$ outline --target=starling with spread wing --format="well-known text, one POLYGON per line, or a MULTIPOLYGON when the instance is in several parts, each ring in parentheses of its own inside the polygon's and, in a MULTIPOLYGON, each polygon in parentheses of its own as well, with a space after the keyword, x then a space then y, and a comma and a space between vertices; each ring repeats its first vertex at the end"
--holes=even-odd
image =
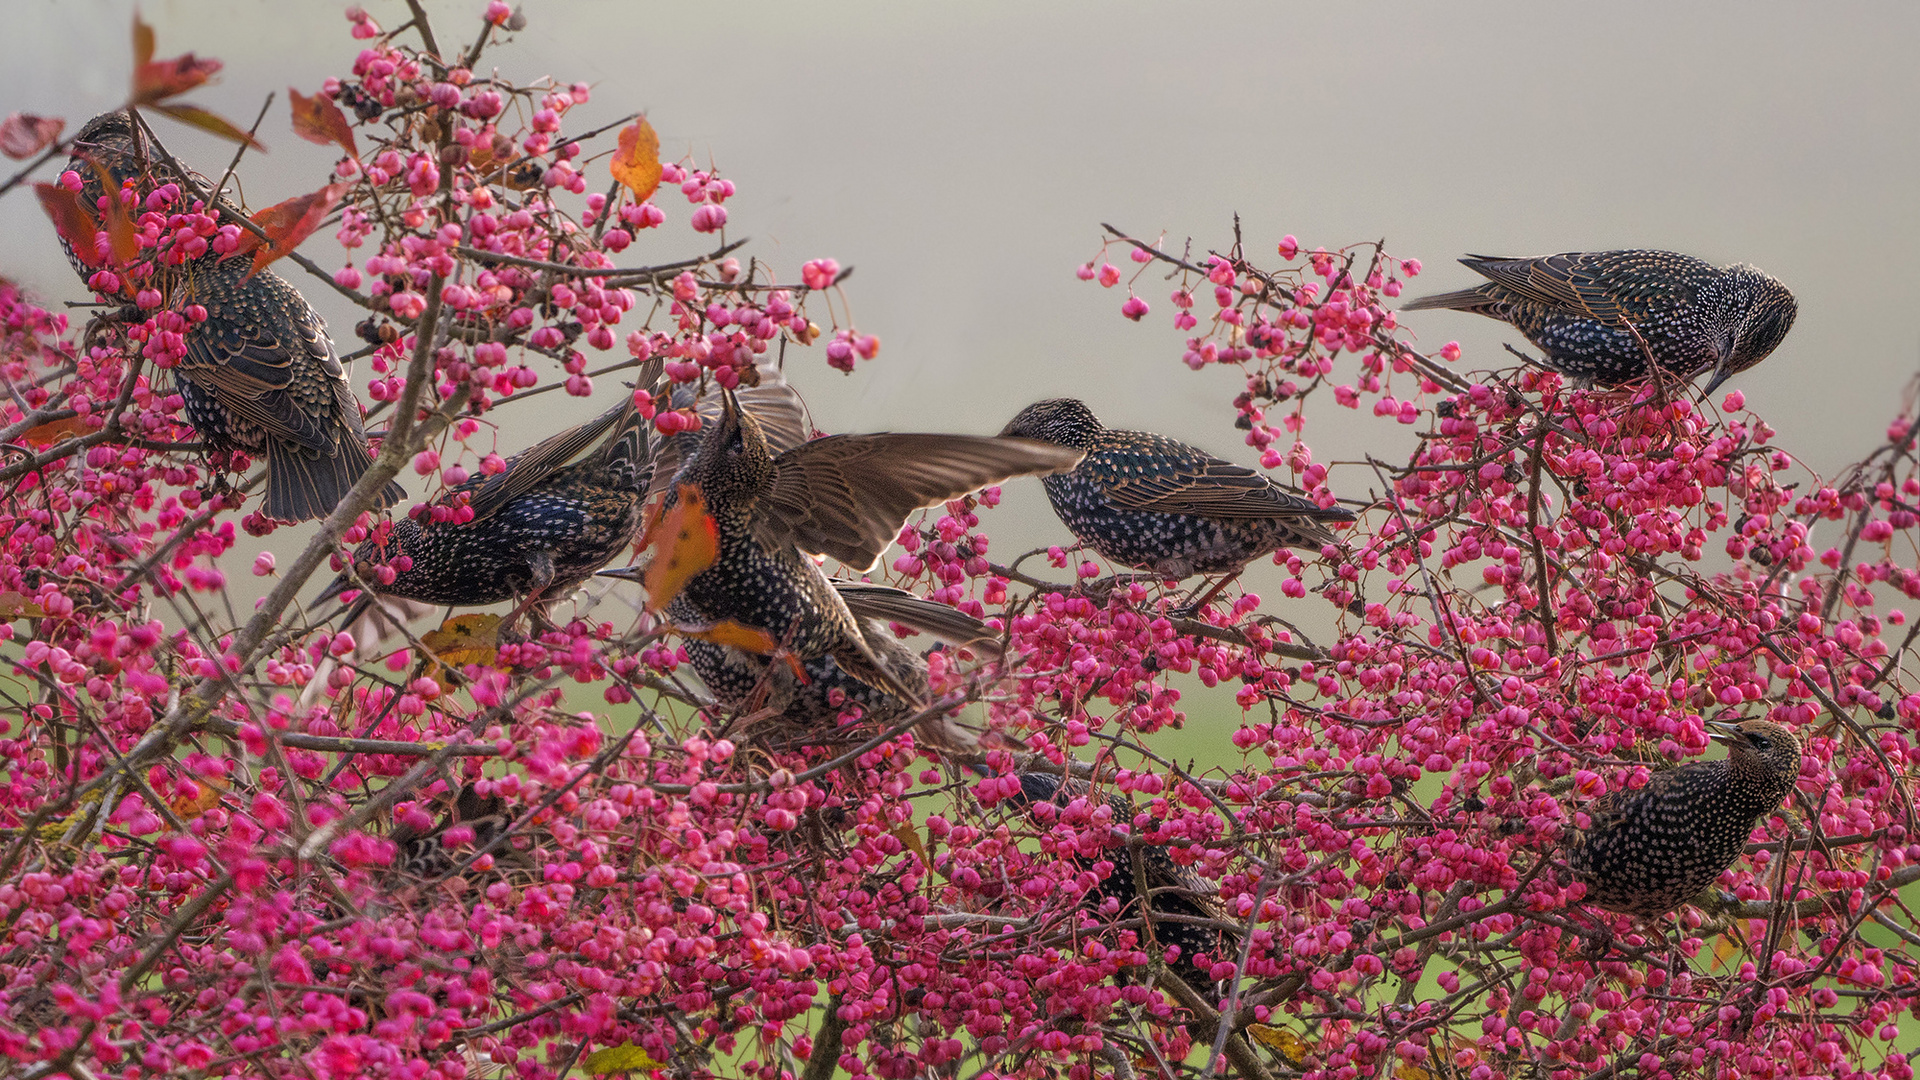
POLYGON ((1477 287, 1413 300, 1403 310, 1449 309, 1473 312, 1510 323, 1544 353, 1544 366, 1587 382, 1610 385, 1648 376, 1650 362, 1683 380, 1711 371, 1704 393, 1710 393, 1732 376, 1757 364, 1777 348, 1792 327, 1798 308, 1793 294, 1780 281, 1745 263, 1719 267, 1689 255, 1659 250, 1618 250, 1601 252, 1573 252, 1533 258, 1471 256, 1459 260, 1488 280, 1477 287))

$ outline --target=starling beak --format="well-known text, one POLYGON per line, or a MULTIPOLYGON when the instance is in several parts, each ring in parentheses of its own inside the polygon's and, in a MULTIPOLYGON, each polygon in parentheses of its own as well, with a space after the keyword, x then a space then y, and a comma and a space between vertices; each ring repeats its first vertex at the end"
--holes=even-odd
POLYGON ((1354 514, 1287 493, 1263 475, 1155 433, 1108 429, 1077 399, 1053 399, 1028 406, 1001 433, 1027 437, 1086 451, 1085 459, 1070 471, 1047 476, 1043 482, 1055 511, 1071 532, 1113 562, 1174 578, 1200 574, 1236 573, 1252 560, 1283 547, 1318 549, 1335 541, 1325 523, 1354 521, 1354 514))
POLYGON ((719 552, 714 564, 691 578, 680 595, 688 619, 701 622, 731 621, 767 632, 803 664, 829 655, 852 677, 910 702, 922 697, 880 661, 847 604, 811 556, 826 554, 861 572, 873 567, 911 513, 1016 476, 1055 472, 1078 463, 1080 452, 1028 440, 960 435, 890 434, 828 436, 774 452, 757 417, 732 392, 725 392, 718 421, 706 426, 696 454, 680 470, 666 499, 671 506, 683 485, 697 489, 716 524, 719 552))
POLYGON ((1657 916, 1689 902, 1740 858, 1758 820, 1778 807, 1798 779, 1801 757, 1800 742, 1790 731, 1769 721, 1749 720, 1736 725, 1715 723, 1710 738, 1729 744, 1726 759, 1691 763, 1655 773, 1644 788, 1611 791, 1585 808, 1592 825, 1569 843, 1569 861, 1576 878, 1586 884, 1586 902, 1605 909, 1640 916, 1657 916))
MULTIPOLYGON (((433 521, 431 514, 395 521, 386 540, 368 540, 354 552, 354 564, 368 566, 359 576, 381 595, 435 604, 477 606, 520 599, 505 625, 530 609, 537 627, 548 626, 546 611, 632 543, 640 527, 643 496, 653 478, 648 438, 652 427, 628 395, 625 401, 584 424, 551 437, 512 457, 500 473, 472 478, 446 494, 434 504, 457 509, 463 502, 473 513, 468 521, 433 521), (410 562, 396 567, 392 583, 374 584, 372 563, 394 563, 403 556, 410 562)), ((315 602, 322 602, 353 586, 344 573, 315 602)), ((650 384, 659 377, 658 361, 642 368, 641 382, 650 384)))
POLYGON ((1582 381, 1610 385, 1648 376, 1650 360, 1666 372, 1688 380, 1705 370, 1712 372, 1705 394, 1764 359, 1783 341, 1798 310, 1792 293, 1776 279, 1744 263, 1719 268, 1692 256, 1656 250, 1622 250, 1526 258, 1468 257, 1459 261, 1489 280, 1477 287, 1413 300, 1402 310, 1449 309, 1472 312, 1509 322, 1545 353, 1545 366, 1582 381))
MULTIPOLYGON (((1241 935, 1223 929, 1161 918, 1165 916, 1226 921, 1211 889, 1173 859, 1165 846, 1155 845, 1128 846, 1123 838, 1114 836, 1107 856, 1115 865, 1084 897, 1083 906, 1097 912, 1109 898, 1121 907, 1115 921, 1140 918, 1139 891, 1132 859, 1140 858, 1148 892, 1149 921, 1155 942, 1180 947, 1179 957, 1168 965, 1173 972, 1203 997, 1217 994, 1217 983, 1195 959, 1204 954, 1210 961, 1237 960, 1241 935)), ((1086 781, 1037 772, 1019 773, 1021 794, 1006 800, 1010 805, 1031 807, 1045 803, 1067 810, 1075 801, 1096 799, 1086 781)), ((1115 825, 1132 825, 1134 814, 1127 801, 1116 793, 1105 797, 1115 825)), ((1075 858, 1074 863, 1088 867, 1096 860, 1075 858)))
MULTIPOLYGON (((263 456, 268 469, 265 514, 277 520, 296 521, 323 517, 332 512, 371 464, 359 406, 320 316, 290 284, 268 270, 249 276, 250 260, 208 253, 169 271, 176 302, 202 304, 208 317, 185 335, 186 354, 175 368, 175 385, 183 398, 186 418, 211 450, 263 456)), ((69 167, 82 175, 82 204, 94 211, 125 182, 166 182, 165 170, 150 159, 144 139, 124 111, 97 116, 77 135, 69 167), (116 190, 107 192, 95 165, 105 172, 116 190)), ((405 496, 398 484, 389 483, 375 500, 375 510, 405 496)), ((68 257, 85 281, 92 273, 69 248, 68 257)))

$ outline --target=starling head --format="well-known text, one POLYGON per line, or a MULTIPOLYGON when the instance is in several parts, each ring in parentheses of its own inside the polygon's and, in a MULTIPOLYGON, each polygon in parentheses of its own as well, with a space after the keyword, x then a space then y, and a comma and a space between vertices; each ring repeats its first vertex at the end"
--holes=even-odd
POLYGON ((1749 788, 1770 807, 1778 804, 1792 787, 1800 773, 1801 749, 1798 737, 1780 725, 1766 720, 1747 720, 1737 724, 1712 721, 1710 739, 1727 743, 1729 750, 1729 779, 1733 784, 1749 788))
POLYGON ((773 455, 758 422, 750 412, 742 409, 732 391, 722 390, 723 407, 718 422, 712 425, 701 445, 697 458, 689 467, 689 479, 698 485, 710 503, 753 499, 772 483, 774 471, 773 455))
POLYGON ((136 128, 126 110, 117 110, 96 116, 86 124, 76 136, 71 146, 76 155, 115 155, 136 153, 140 148, 140 138, 136 128))
POLYGON ((1734 329, 1731 345, 1716 365, 1703 393, 1710 394, 1731 376, 1757 364, 1775 350, 1788 334, 1797 316, 1797 303, 1792 293, 1778 280, 1750 265, 1740 263, 1729 271, 1735 295, 1746 299, 1741 319, 1734 329))
POLYGON ((1000 432, 1001 436, 1020 436, 1083 450, 1091 450, 1104 427, 1087 406, 1080 400, 1071 398, 1058 398, 1038 402, 1023 410, 1000 432))

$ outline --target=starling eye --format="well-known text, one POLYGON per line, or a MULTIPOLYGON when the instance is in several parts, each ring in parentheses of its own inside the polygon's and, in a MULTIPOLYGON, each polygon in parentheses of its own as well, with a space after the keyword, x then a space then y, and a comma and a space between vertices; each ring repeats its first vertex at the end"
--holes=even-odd
POLYGON ((1746 737, 1751 744, 1757 749, 1763 751, 1770 749, 1770 741, 1764 734, 1749 732, 1746 737))

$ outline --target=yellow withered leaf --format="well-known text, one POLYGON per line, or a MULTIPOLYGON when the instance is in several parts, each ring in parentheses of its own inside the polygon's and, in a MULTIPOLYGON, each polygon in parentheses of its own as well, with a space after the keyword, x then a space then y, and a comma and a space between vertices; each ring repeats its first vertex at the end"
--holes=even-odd
POLYGON ((649 122, 643 117, 620 132, 616 151, 610 160, 610 171, 614 179, 627 187, 638 201, 646 201, 658 187, 663 171, 659 156, 659 138, 649 122))
POLYGON ((221 795, 230 785, 223 778, 196 778, 192 783, 194 789, 191 793, 183 792, 169 801, 168 806, 177 817, 186 818, 197 816, 220 804, 221 795))
POLYGON ((17 591, 0 592, 0 622, 8 622, 18 618, 45 618, 46 612, 42 605, 24 594, 17 591))
POLYGON ((621 1072, 647 1071, 665 1068, 667 1064, 651 1057, 645 1050, 631 1043, 626 1043, 619 1046, 603 1048, 586 1056, 582 1063, 587 1072, 598 1075, 621 1072))
POLYGON ((1248 1025, 1247 1032, 1257 1043, 1279 1052, 1293 1063, 1300 1063, 1310 1051, 1308 1044, 1291 1030, 1278 1026, 1257 1023, 1248 1025))
POLYGON ((441 663, 457 668, 469 664, 492 664, 496 658, 498 642, 497 631, 503 617, 489 612, 454 616, 437 629, 422 635, 421 641, 441 663))
MULTIPOLYGON (((647 593, 646 608, 654 613, 664 609, 679 593, 690 579, 713 564, 718 556, 717 525, 704 508, 704 501, 698 489, 691 485, 680 485, 676 505, 655 517, 642 541, 642 547, 654 550, 655 557, 640 579, 647 593)), ((749 650, 768 653, 774 650, 768 648, 749 650)))

